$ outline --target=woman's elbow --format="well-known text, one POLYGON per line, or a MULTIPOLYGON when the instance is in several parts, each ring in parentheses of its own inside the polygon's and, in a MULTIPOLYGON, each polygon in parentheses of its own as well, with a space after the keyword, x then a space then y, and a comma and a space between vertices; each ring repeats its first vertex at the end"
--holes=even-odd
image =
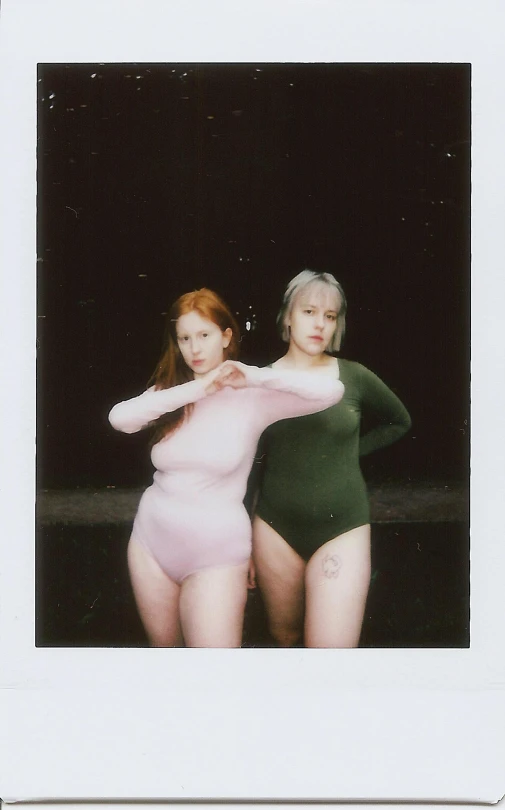
POLYGON ((108 420, 112 427, 116 430, 124 433, 131 434, 139 431, 141 429, 137 426, 132 424, 125 418, 122 407, 121 408, 122 403, 119 403, 112 408, 108 416, 108 420))
POLYGON ((411 430, 412 426, 412 420, 409 414, 407 413, 406 413, 402 421, 402 433, 405 434, 409 432, 411 430))

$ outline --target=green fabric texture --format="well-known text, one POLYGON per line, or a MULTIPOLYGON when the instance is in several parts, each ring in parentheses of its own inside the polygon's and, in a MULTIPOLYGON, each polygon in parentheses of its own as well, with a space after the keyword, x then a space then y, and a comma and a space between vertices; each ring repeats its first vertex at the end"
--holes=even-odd
POLYGON ((262 477, 256 513, 273 528, 306 560, 325 542, 353 528, 371 522, 366 485, 360 469, 359 457, 391 444, 405 434, 411 425, 410 416, 398 397, 374 374, 359 363, 339 358, 340 378, 345 387, 344 397, 338 404, 320 413, 281 421, 270 426, 262 436, 258 455, 262 456, 262 477), (360 436, 363 418, 370 429, 360 436))

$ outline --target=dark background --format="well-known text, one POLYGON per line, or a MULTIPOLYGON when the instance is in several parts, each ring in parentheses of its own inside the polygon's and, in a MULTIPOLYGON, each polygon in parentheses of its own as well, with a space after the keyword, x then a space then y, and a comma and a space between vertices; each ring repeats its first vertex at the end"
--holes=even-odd
POLYGON ((349 299, 348 334, 341 355, 370 367, 396 391, 412 414, 414 430, 398 444, 364 461, 365 474, 373 480, 467 480, 469 446, 470 66, 455 64, 215 64, 58 65, 39 65, 38 182, 38 483, 42 488, 148 485, 151 474, 146 435, 116 435, 107 422, 107 412, 116 401, 141 393, 159 357, 167 306, 183 292, 205 285, 219 291, 237 313, 243 333, 242 360, 263 364, 284 351, 273 326, 284 286, 303 267, 332 272, 342 284, 349 299))

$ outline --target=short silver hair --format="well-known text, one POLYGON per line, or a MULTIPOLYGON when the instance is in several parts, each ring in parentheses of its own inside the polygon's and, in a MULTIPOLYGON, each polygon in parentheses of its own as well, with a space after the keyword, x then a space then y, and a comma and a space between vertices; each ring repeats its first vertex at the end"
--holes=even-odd
POLYGON ((326 350, 333 353, 339 350, 345 333, 345 326, 347 303, 345 294, 340 284, 331 273, 317 272, 306 269, 297 274, 289 283, 284 294, 282 305, 277 317, 277 324, 282 340, 286 342, 290 341, 290 331, 287 322, 290 316, 296 299, 311 287, 321 288, 326 287, 333 291, 337 297, 337 328, 326 350))

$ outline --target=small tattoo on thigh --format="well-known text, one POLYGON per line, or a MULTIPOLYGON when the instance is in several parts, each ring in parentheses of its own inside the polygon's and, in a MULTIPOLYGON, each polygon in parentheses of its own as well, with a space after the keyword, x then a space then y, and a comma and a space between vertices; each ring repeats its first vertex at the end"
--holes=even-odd
POLYGON ((326 554, 322 561, 322 566, 324 575, 328 578, 337 578, 342 564, 340 557, 335 553, 333 554, 326 554))

